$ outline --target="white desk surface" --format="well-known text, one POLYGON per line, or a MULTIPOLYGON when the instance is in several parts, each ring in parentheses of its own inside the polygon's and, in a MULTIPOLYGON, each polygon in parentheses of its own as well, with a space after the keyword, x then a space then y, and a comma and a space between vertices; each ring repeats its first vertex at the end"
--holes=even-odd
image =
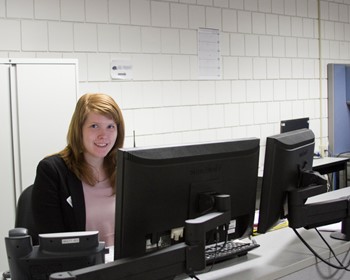
MULTIPOLYGON (((284 228, 279 230, 256 236, 255 239, 260 247, 250 252, 245 256, 216 264, 210 272, 197 274, 198 278, 202 280, 215 280, 219 279, 232 280, 267 280, 276 279, 282 277, 311 266, 316 263, 316 259, 290 228, 284 228)), ((297 229, 301 234, 318 254, 325 258, 330 257, 329 251, 314 230, 297 229)), ((329 237, 329 232, 324 232, 323 235, 332 247, 337 255, 344 253, 350 249, 350 242, 336 240, 329 237)), ((313 202, 331 199, 350 195, 350 187, 347 187, 320 195, 309 200, 313 202)), ((178 279, 191 279, 180 275, 178 279)), ((339 279, 350 279, 348 278, 336 278, 339 279)))
MULTIPOLYGON (((318 158, 314 158, 313 161, 313 167, 316 167, 329 164, 343 162, 349 161, 349 158, 339 157, 322 157, 318 158)), ((258 173, 258 177, 263 177, 263 166, 259 166, 258 173)))
POLYGON ((324 157, 320 158, 314 158, 313 163, 313 167, 318 167, 316 166, 324 165, 337 162, 346 162, 350 159, 349 158, 339 157, 324 157))

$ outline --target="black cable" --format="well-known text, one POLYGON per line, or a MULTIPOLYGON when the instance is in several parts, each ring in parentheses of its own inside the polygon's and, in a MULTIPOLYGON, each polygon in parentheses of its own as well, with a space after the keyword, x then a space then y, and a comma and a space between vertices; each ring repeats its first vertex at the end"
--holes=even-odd
MULTIPOLYGON (((350 265, 350 259, 348 264, 344 266, 344 264, 339 260, 334 251, 329 244, 322 235, 316 227, 315 230, 326 245, 329 249, 331 253, 334 257, 336 261, 337 261, 339 265, 343 266, 346 271, 350 271, 348 268, 350 265)), ((348 255, 350 249, 347 252, 348 255)), ((345 255, 344 262, 346 257, 345 255)))
POLYGON ((343 266, 338 266, 331 263, 321 257, 310 245, 306 242, 295 228, 293 228, 293 230, 298 237, 306 247, 310 250, 313 255, 321 261, 330 266, 336 269, 347 269, 342 265, 343 266))

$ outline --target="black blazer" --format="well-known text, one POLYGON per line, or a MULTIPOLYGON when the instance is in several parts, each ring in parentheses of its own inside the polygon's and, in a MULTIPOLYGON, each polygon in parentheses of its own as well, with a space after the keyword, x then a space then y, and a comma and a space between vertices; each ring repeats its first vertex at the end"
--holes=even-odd
POLYGON ((85 203, 82 183, 67 167, 62 158, 58 155, 52 155, 40 161, 37 167, 37 171, 32 194, 33 209, 34 219, 39 233, 67 232, 68 231, 85 231, 86 220, 85 203))

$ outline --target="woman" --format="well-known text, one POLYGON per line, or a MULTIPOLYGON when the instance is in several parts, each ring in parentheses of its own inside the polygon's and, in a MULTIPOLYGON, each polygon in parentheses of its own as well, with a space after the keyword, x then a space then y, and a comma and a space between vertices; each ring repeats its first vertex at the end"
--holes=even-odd
POLYGON ((78 101, 72 117, 67 136, 67 145, 63 150, 40 161, 37 168, 32 197, 34 218, 39 233, 65 232, 72 231, 99 230, 100 241, 105 241, 107 246, 112 246, 114 242, 114 228, 115 196, 117 149, 123 146, 125 134, 124 120, 120 109, 116 103, 110 96, 103 94, 85 94, 78 101))

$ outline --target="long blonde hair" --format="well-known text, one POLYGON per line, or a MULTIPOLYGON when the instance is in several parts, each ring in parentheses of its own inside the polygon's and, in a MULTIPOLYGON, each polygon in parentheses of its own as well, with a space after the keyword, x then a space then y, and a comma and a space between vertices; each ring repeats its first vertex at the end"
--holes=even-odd
POLYGON ((114 189, 115 189, 116 179, 117 149, 123 147, 125 136, 125 128, 124 121, 121 110, 113 98, 108 95, 100 93, 87 93, 79 98, 74 111, 67 134, 67 146, 59 153, 68 167, 79 179, 84 181, 91 185, 95 185, 97 181, 93 174, 91 167, 86 161, 83 154, 84 150, 82 131, 83 125, 89 113, 94 112, 105 116, 112 119, 117 125, 117 138, 113 147, 104 160, 104 167, 114 189))

